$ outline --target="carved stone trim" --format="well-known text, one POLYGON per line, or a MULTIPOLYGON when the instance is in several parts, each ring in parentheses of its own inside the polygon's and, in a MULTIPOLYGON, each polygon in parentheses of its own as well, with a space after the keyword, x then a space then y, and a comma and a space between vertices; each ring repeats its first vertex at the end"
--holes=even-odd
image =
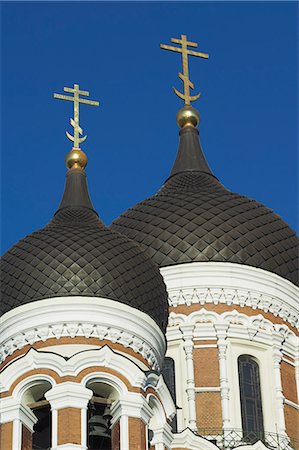
POLYGON ((271 313, 281 318, 295 327, 299 328, 298 304, 299 290, 295 285, 279 276, 261 269, 230 263, 190 263, 162 268, 161 272, 168 289, 170 307, 176 307, 180 305, 205 304, 221 304, 245 306, 271 313))
POLYGON ((152 319, 145 314, 132 308, 107 299, 81 298, 76 296, 70 303, 69 299, 60 298, 48 300, 43 300, 34 303, 34 309, 30 308, 31 304, 22 306, 13 310, 14 315, 4 315, 0 344, 0 356, 1 362, 16 350, 39 341, 46 341, 51 338, 73 337, 97 338, 100 342, 105 339, 114 343, 118 343, 133 350, 143 356, 153 369, 159 370, 165 349, 165 338, 152 319))
POLYGON ((192 313, 188 315, 171 312, 169 318, 169 328, 167 332, 167 339, 170 340, 183 338, 181 327, 187 324, 191 324, 195 325, 194 330, 194 335, 205 333, 205 339, 215 339, 217 328, 222 324, 227 326, 226 337, 243 339, 255 342, 259 342, 272 346, 276 336, 280 336, 282 341, 281 351, 284 352, 294 358, 298 356, 298 347, 299 339, 294 332, 289 329, 287 325, 281 324, 273 324, 270 320, 266 319, 260 314, 253 316, 248 316, 236 310, 222 313, 222 314, 202 308, 201 310, 192 313))

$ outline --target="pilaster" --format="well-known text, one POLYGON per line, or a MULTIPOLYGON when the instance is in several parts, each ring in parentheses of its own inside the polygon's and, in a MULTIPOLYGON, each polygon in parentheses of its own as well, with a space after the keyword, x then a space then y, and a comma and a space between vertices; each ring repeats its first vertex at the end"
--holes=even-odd
POLYGON ((188 403, 189 419, 189 427, 192 431, 196 431, 197 427, 196 420, 196 413, 195 390, 194 367, 193 357, 193 353, 194 345, 193 340, 194 324, 184 324, 180 326, 183 337, 184 342, 183 347, 185 352, 187 375, 187 386, 186 390, 188 403))
POLYGON ((228 381, 227 360, 227 333, 229 326, 228 324, 219 324, 215 323, 214 326, 216 332, 218 349, 219 364, 220 382, 220 390, 221 400, 222 414, 223 430, 230 428, 229 400, 229 385, 228 381))
POLYGON ((87 446, 87 413, 88 403, 92 396, 92 391, 77 383, 69 382, 65 382, 55 386, 45 394, 46 399, 50 402, 52 414, 52 450, 69 450, 73 449, 82 450, 86 450, 87 446), (72 419, 72 424, 68 422, 72 419))

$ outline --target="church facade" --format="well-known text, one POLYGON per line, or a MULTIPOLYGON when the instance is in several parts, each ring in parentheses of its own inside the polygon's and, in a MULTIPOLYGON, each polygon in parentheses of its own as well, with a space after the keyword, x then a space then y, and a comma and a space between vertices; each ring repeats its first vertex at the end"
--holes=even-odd
POLYGON ((57 98, 74 101, 73 136, 67 135, 75 144, 65 159, 68 169, 65 188, 59 208, 47 226, 27 236, 6 252, 1 261, 1 450, 232 450, 299 449, 299 411, 298 266, 298 239, 288 225, 272 211, 259 203, 228 190, 211 171, 199 141, 199 113, 191 106, 190 81, 184 71, 188 55, 208 57, 186 49, 197 46, 182 36, 172 42, 182 45, 184 94, 185 105, 176 116, 180 131, 178 154, 170 175, 156 194, 129 209, 107 227, 101 222, 89 196, 85 171, 87 157, 80 148, 82 131, 79 125, 78 103, 97 103, 81 98, 90 94, 76 86, 64 89, 71 97, 55 94, 57 98))

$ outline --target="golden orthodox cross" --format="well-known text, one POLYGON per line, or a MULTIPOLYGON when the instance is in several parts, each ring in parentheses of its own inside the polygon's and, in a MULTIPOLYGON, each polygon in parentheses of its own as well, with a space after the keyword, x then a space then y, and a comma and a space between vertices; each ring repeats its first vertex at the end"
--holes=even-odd
POLYGON ((83 133, 83 131, 79 124, 79 103, 87 104, 94 106, 99 106, 99 102, 80 98, 80 95, 85 96, 89 96, 89 92, 87 91, 80 90, 78 84, 74 84, 73 88, 64 87, 64 92, 72 93, 74 94, 73 98, 72 96, 63 95, 54 93, 54 98, 70 101, 74 102, 74 119, 70 118, 70 123, 74 129, 74 137, 67 132, 66 133, 67 137, 74 143, 74 148, 79 148, 80 144, 86 140, 87 134, 81 138, 80 137, 83 133))
POLYGON ((181 39, 171 38, 171 42, 182 45, 178 47, 161 44, 160 45, 161 48, 167 50, 178 52, 182 54, 182 61, 183 73, 179 73, 179 78, 183 81, 184 85, 184 93, 179 92, 177 89, 173 88, 175 92, 178 97, 184 100, 186 105, 190 105, 191 102, 196 100, 200 97, 200 93, 191 97, 190 92, 190 88, 194 90, 194 84, 190 81, 189 76, 188 59, 188 55, 195 56, 207 59, 209 56, 208 54, 194 51, 188 49, 188 47, 198 47, 198 43, 188 41, 186 35, 181 35, 181 39))

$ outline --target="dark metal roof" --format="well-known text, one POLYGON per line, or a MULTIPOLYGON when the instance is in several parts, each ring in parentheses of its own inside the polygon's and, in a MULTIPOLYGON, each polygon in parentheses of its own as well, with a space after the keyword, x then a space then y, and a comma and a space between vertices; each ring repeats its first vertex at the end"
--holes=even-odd
POLYGON ((85 182, 85 174, 80 171, 68 172, 65 193, 58 211, 51 222, 44 228, 29 235, 17 243, 3 256, 1 264, 1 300, 0 309, 2 314, 20 305, 42 299, 61 296, 87 296, 108 298, 126 304, 146 313, 153 318, 164 332, 166 326, 168 313, 168 305, 165 285, 157 267, 143 251, 138 244, 104 226, 92 208, 85 182))
POLYGON ((152 259, 161 267, 177 264, 198 261, 210 261, 238 263, 265 269, 298 284, 298 240, 294 231, 275 213, 256 201, 227 190, 210 171, 199 144, 193 144, 197 134, 197 129, 189 127, 181 134, 178 157, 172 170, 172 174, 157 194, 143 201, 127 211, 112 223, 111 228, 129 237, 142 245, 152 259), (189 165, 193 159, 194 165, 189 165), (200 153, 196 158, 195 152, 200 153))

